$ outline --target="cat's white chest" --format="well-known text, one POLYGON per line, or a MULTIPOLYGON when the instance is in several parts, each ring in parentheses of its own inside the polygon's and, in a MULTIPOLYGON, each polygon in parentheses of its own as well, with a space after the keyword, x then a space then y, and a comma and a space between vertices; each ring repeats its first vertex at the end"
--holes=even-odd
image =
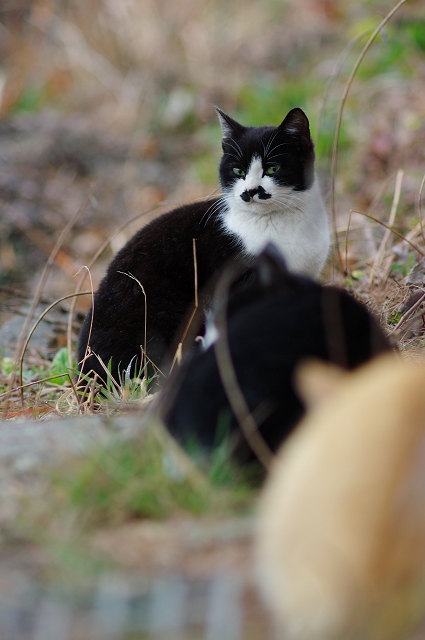
MULTIPOLYGON (((267 189, 271 194, 271 198, 263 201, 255 200, 247 203, 242 200, 239 193, 226 194, 227 212, 222 216, 223 229, 237 237, 246 253, 257 256, 268 242, 272 242, 282 251, 290 270, 317 278, 322 269, 329 251, 330 241, 328 219, 323 203, 318 183, 316 178, 310 190, 296 192, 289 188, 274 185, 269 178, 267 189)), ((237 185, 239 191, 242 185, 237 185)))

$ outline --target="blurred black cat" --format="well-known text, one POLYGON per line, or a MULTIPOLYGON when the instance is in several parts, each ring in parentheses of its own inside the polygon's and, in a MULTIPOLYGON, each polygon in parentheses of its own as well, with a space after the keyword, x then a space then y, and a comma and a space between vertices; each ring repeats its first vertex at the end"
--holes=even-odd
MULTIPOLYGON (((380 353, 389 350, 390 346, 379 324, 365 307, 343 289, 322 286, 309 278, 289 273, 281 253, 270 243, 251 266, 251 277, 243 284, 231 291, 227 308, 227 338, 233 366, 240 389, 265 441, 273 452, 293 428, 304 412, 304 406, 294 387, 293 375, 296 365, 303 359, 313 357, 332 362, 347 369, 351 369, 380 353)), ((218 329, 212 324, 207 328, 204 344, 188 357, 179 371, 169 379, 162 401, 162 414, 170 432, 183 444, 194 440, 208 451, 216 444, 220 433, 232 433, 235 440, 235 455, 242 462, 254 457, 238 428, 238 423, 231 409, 217 366, 217 351, 220 339, 218 329)))
POLYGON ((140 366, 142 348, 146 349, 148 358, 159 366, 168 348, 176 349, 193 308, 195 294, 194 241, 196 245, 197 282, 203 307, 208 301, 207 294, 202 294, 203 287, 229 259, 242 256, 249 260, 258 255, 267 242, 273 240, 285 255, 288 265, 292 270, 313 276, 319 275, 329 251, 329 234, 327 218, 314 172, 314 146, 310 136, 308 119, 300 108, 291 110, 279 126, 244 127, 217 108, 223 134, 223 153, 219 170, 222 196, 212 200, 185 205, 161 216, 136 233, 112 261, 95 295, 93 309, 87 314, 80 333, 78 355, 82 373, 97 374, 105 380, 105 371, 98 358, 106 365, 112 357, 112 374, 118 382, 123 371, 137 371, 140 366), (147 341, 145 346, 145 309, 147 341))

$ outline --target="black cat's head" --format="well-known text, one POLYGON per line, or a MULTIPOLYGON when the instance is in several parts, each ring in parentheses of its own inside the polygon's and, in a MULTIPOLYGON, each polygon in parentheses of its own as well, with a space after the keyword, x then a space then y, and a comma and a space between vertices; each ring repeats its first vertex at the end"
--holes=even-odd
POLYGON ((272 243, 268 243, 251 264, 245 270, 243 278, 236 280, 236 286, 231 287, 229 299, 227 304, 229 317, 255 302, 265 299, 272 295, 277 291, 295 289, 299 291, 318 290, 321 286, 310 278, 291 272, 288 268, 284 257, 278 248, 272 243))
POLYGON ((245 127, 216 107, 223 134, 222 144, 223 154, 219 168, 220 180, 223 192, 228 200, 232 199, 238 203, 263 203, 272 204, 275 200, 279 201, 283 194, 305 191, 312 186, 314 178, 314 147, 310 134, 308 118, 300 108, 292 109, 279 126, 245 127))

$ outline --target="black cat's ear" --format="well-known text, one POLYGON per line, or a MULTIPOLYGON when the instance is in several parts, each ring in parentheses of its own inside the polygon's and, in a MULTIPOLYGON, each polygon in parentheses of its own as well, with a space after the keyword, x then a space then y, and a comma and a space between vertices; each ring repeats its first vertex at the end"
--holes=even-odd
POLYGON ((297 107, 291 110, 287 115, 283 121, 279 126, 278 129, 292 135, 302 136, 308 139, 310 138, 309 120, 303 110, 297 107))
POLYGON ((217 107, 215 107, 222 130, 223 140, 230 139, 237 139, 246 131, 246 127, 245 127, 234 120, 220 109, 217 107))
POLYGON ((256 260, 255 268, 258 280, 259 283, 266 288, 274 286, 277 284, 283 284, 293 280, 293 276, 288 269, 283 255, 274 243, 268 243, 256 260))

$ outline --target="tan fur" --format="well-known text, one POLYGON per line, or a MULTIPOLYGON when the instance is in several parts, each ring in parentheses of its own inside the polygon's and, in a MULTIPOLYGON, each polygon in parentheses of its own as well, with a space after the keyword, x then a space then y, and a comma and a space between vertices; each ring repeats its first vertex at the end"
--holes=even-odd
MULTIPOLYGON (((391 356, 385 356, 340 379, 334 392, 310 412, 280 451, 260 502, 257 555, 261 587, 285 640, 381 639, 406 638, 408 629, 425 610, 425 364, 406 364, 391 356)), ((311 387, 315 371, 306 369, 303 387, 311 387)), ((327 374, 315 368, 323 383, 327 374)))
POLYGON ((319 360, 311 359, 303 362, 299 365, 295 373, 295 382, 299 393, 309 408, 313 407, 330 397, 339 388, 339 384, 347 374, 347 371, 335 365, 319 360))

